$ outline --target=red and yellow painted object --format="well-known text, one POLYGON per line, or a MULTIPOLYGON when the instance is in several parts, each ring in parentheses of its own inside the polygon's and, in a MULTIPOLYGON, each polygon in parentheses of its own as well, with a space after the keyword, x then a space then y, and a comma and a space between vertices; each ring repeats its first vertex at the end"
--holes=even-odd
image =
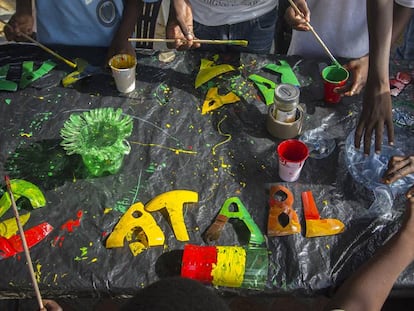
POLYGON ((334 235, 340 233, 344 231, 344 224, 340 220, 331 218, 325 219, 321 219, 314 199, 311 191, 302 192, 302 199, 303 205, 306 224, 306 237, 316 237, 321 236, 334 235))
POLYGON ((266 248, 256 247, 224 246, 200 246, 187 244, 184 249, 181 272, 182 277, 194 279, 206 284, 211 284, 215 286, 232 287, 238 288, 239 287, 255 289, 263 289, 267 283, 268 265, 268 252, 266 248))

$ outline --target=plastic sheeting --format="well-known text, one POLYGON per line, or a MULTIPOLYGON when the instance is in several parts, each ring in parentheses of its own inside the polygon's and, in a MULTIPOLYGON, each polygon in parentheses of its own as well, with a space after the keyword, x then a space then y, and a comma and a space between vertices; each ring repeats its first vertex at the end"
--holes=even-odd
MULTIPOLYGON (((118 296, 132 294, 138 289, 162 277, 179 273, 183 248, 186 243, 177 240, 166 217, 160 212, 151 213, 165 235, 165 245, 151 248, 134 257, 126 240, 123 248, 105 249, 105 241, 125 211, 135 202, 146 203, 158 195, 171 190, 191 190, 199 193, 199 202, 185 207, 185 224, 192 244, 206 245, 201 234, 210 226, 227 197, 239 197, 262 232, 266 234, 270 184, 281 183, 294 193, 294 207, 304 228, 301 192, 312 190, 321 218, 337 218, 345 224, 345 232, 332 236, 307 238, 302 234, 267 238, 270 264, 266 289, 262 291, 219 288, 218 291, 242 294, 304 294, 327 293, 330 288, 339 284, 376 251, 399 227, 405 206, 403 194, 375 205, 373 192, 354 179, 346 167, 345 139, 355 126, 361 107, 361 96, 346 98, 336 106, 323 103, 323 87, 320 71, 321 64, 327 60, 306 60, 281 56, 221 55, 219 62, 236 66, 236 71, 223 74, 195 89, 194 84, 201 58, 212 58, 209 54, 177 52, 174 61, 167 63, 159 62, 157 52, 138 53, 136 90, 125 96, 117 92, 109 71, 82 80, 67 89, 61 86, 61 79, 72 70, 56 60, 58 66, 45 76, 17 92, 0 92, 0 174, 29 181, 41 189, 47 200, 46 206, 32 211, 26 229, 46 221, 55 228, 43 241, 30 250, 41 292, 46 296, 94 296, 104 294, 118 296), (279 84, 281 76, 263 69, 268 63, 276 63, 278 59, 288 60, 301 84, 300 102, 305 111, 304 140, 311 144, 314 155, 308 158, 297 183, 283 183, 278 176, 278 159, 275 150, 279 141, 266 132, 265 123, 268 107, 248 76, 256 73, 279 84), (97 178, 89 177, 79 156, 68 156, 60 146, 60 130, 70 115, 100 107, 120 108, 133 118, 133 131, 128 140, 133 150, 125 157, 120 173, 97 178), (220 95, 234 91, 241 99, 202 116, 201 109, 207 90, 218 85, 220 95)), ((0 296, 5 297, 19 297, 34 296, 23 252, 15 256, 0 261, 0 296)), ((38 67, 43 61, 54 58, 32 45, 18 44, 0 46, 0 66, 10 64, 8 80, 20 81, 22 61, 33 60, 38 67)), ((228 222, 215 245, 243 245, 248 240, 240 233, 236 224, 228 222)), ((413 151, 412 126, 396 126, 398 141, 403 141, 404 152, 413 151)), ((404 107, 403 115, 411 114, 412 85, 408 85, 398 97, 393 98, 395 104, 404 107)), ((93 55, 90 50, 73 49, 60 52, 67 57, 87 57, 91 63, 105 57, 105 51, 93 55)), ((414 287, 413 267, 409 267, 398 279, 394 290, 408 290, 414 287)), ((391 73, 413 70, 410 64, 392 62, 391 73)), ((23 215, 29 208, 25 202, 19 202, 23 215)), ((0 220, 13 217, 10 209, 0 220)))

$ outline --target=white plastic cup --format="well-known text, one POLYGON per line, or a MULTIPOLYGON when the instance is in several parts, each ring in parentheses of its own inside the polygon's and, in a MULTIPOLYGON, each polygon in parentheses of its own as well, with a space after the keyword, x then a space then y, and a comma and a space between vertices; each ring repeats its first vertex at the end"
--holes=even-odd
POLYGON ((111 68, 113 77, 118 91, 122 93, 128 93, 132 92, 135 88, 136 76, 136 66, 137 62, 135 57, 131 55, 127 54, 119 54, 112 57, 109 61, 109 65, 111 68))
POLYGON ((309 155, 309 150, 305 143, 299 140, 295 139, 289 139, 283 141, 279 144, 277 148, 277 152, 279 157, 279 175, 282 180, 289 182, 293 182, 297 180, 304 165, 305 161, 309 155))

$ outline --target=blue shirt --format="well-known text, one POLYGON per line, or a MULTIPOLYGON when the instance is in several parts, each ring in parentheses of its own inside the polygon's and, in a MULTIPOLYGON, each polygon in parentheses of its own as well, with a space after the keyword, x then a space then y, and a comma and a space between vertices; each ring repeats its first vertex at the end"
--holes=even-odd
POLYGON ((115 33, 119 26, 123 11, 123 0, 36 0, 36 9, 37 39, 44 44, 57 44, 73 46, 92 46, 105 47, 109 46, 115 33))

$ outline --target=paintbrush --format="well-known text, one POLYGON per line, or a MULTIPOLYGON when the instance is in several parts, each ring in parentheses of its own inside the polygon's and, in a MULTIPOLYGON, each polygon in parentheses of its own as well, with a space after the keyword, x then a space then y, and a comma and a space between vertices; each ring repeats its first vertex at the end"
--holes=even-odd
MULTIPOLYGON (((23 33, 20 33, 20 37, 21 36, 33 43, 34 43, 40 47, 40 48, 49 53, 60 60, 64 62, 68 65, 73 68, 77 68, 77 64, 65 58, 54 51, 45 46, 39 42, 28 35, 23 33)), ((11 26, 1 19, 0 18, 0 22, 4 24, 6 27, 13 28, 11 26)))
POLYGON ((22 242, 27 262, 32 281, 33 287, 34 288, 39 307, 40 311, 44 308, 40 292, 37 281, 35 276, 32 262, 29 250, 22 226, 14 197, 11 187, 9 176, 5 176, 5 180, 8 193, 9 193, 12 204, 12 206, 18 227, 22 242))
MULTIPOLYGON (((342 67, 342 66, 336 59, 325 44, 317 33, 309 22, 305 21, 306 25, 308 26, 310 30, 314 35, 317 40, 321 45, 325 51, 331 59, 334 64, 338 67, 342 67)), ((304 15, 299 9, 293 1, 294 0, 288 0, 293 9, 295 10, 297 14, 304 18, 304 15)))
POLYGON ((213 223, 210 226, 205 232, 203 235, 203 240, 207 243, 218 240, 224 227, 228 220, 228 217, 220 214, 218 214, 213 223))
MULTIPOLYGON (((223 44, 234 45, 245 46, 249 45, 247 40, 209 40, 195 39, 191 41, 195 42, 193 43, 210 44, 223 44)), ((128 41, 133 42, 158 42, 173 43, 177 40, 175 39, 171 39, 151 38, 129 38, 128 41)), ((184 42, 186 42, 186 40, 184 39, 178 39, 184 42)))

